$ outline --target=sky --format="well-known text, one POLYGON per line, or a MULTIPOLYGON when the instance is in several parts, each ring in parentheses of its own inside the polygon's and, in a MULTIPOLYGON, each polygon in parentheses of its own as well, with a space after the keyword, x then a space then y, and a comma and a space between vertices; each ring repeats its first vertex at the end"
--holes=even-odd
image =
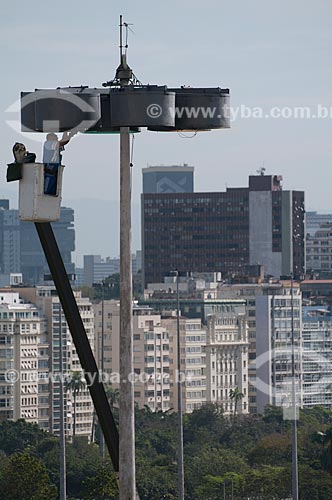
MULTIPOLYGON (((133 33, 129 33, 128 62, 142 83, 175 86, 182 85, 231 88, 231 107, 243 116, 233 120, 231 129, 203 132, 192 138, 182 138, 176 133, 165 134, 143 131, 135 137, 133 164, 133 250, 140 247, 139 214, 141 186, 141 169, 148 165, 188 163, 195 166, 195 191, 221 191, 228 187, 247 186, 248 178, 264 165, 267 174, 283 174, 285 189, 305 190, 307 209, 332 211, 331 183, 332 151, 331 131, 332 117, 332 4, 329 0, 303 1, 221 0, 160 2, 149 0, 120 2, 100 0, 96 4, 61 0, 56 2, 11 0, 2 5, 0 23, 0 48, 2 73, 0 99, 0 146, 1 160, 0 197, 10 197, 14 207, 18 189, 17 183, 5 184, 5 165, 12 160, 11 147, 17 140, 41 157, 43 134, 21 135, 18 127, 19 113, 7 110, 14 109, 21 91, 83 84, 93 87, 113 78, 119 61, 118 36, 119 15, 123 14, 125 22, 133 23, 133 33), (266 117, 275 106, 286 114, 299 107, 308 107, 311 114, 328 113, 329 118, 278 118, 266 117), (258 108, 263 109, 263 118, 245 117, 258 108)), ((67 147, 64 158, 65 170, 63 190, 63 205, 74 207, 76 212, 77 246, 75 257, 79 264, 83 254, 93 253, 114 257, 118 252, 119 152, 119 137, 77 135, 67 147)))

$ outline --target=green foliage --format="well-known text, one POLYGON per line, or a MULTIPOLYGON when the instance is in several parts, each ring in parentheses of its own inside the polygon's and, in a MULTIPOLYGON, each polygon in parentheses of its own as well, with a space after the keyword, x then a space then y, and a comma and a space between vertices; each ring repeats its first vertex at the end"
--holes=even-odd
POLYGON ((56 500, 57 496, 57 489, 55 485, 51 484, 46 468, 42 462, 37 458, 30 455, 26 452, 19 452, 13 454, 9 459, 5 465, 1 479, 0 492, 0 496, 1 500, 56 500))
POLYGON ((25 422, 25 421, 21 419, 14 422, 8 421, 1 422, 0 427, 0 449, 2 450, 7 454, 11 454, 18 451, 22 451, 29 446, 36 445, 41 440, 45 438, 46 434, 36 425, 32 425, 25 422))
MULTIPOLYGON (((208 404, 184 418, 185 492, 185 500, 222 500, 225 487, 226 498, 231 498, 232 491, 234 500, 282 500, 291 497, 291 422, 283 420, 282 410, 268 406, 264 415, 235 415, 226 418, 216 405, 208 404)), ((58 439, 21 420, 16 422, 0 422, 0 500, 56 500, 59 483, 59 444, 58 439)), ((141 500, 177 500, 177 414, 170 412, 152 412, 148 407, 139 411, 136 406, 136 446, 137 486, 141 500)), ((331 411, 325 409, 301 410, 298 424, 299 464, 299 487, 301 500, 332 500, 332 430, 330 421, 331 411)), ((98 446, 77 437, 73 443, 67 443, 67 498, 77 500, 118 500, 118 489, 110 461, 101 461, 98 446)), ((115 407, 114 411, 117 417, 116 401, 119 394, 112 387, 108 395, 115 407)))
POLYGON ((83 494, 82 499, 85 500, 118 500, 118 488, 115 474, 112 470, 112 465, 108 462, 104 462, 98 470, 95 475, 91 476, 87 476, 83 481, 83 494))
POLYGON ((99 283, 93 286, 93 300, 103 300, 120 299, 120 273, 116 273, 106 278, 99 284, 99 283))

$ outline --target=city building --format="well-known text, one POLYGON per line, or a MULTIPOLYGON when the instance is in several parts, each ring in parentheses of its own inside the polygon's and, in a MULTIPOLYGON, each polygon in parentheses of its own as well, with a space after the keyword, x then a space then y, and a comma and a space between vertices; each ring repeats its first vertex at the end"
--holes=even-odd
MULTIPOLYGON (((152 411, 166 411, 171 408, 170 401, 170 334, 162 323, 160 314, 155 313, 151 308, 133 305, 133 349, 134 353, 133 364, 136 377, 134 395, 136 403, 142 408, 146 405, 150 407, 152 411)), ((119 343, 120 327, 119 316, 120 312, 119 301, 111 300, 106 300, 94 304, 96 357, 99 368, 104 364, 104 372, 114 387, 118 387, 117 378, 119 371, 119 343)))
POLYGON ((263 413, 266 405, 271 405, 287 407, 291 406, 292 370, 292 350, 294 345, 294 361, 297 405, 301 408, 303 403, 302 369, 302 298, 299 284, 289 282, 288 287, 284 285, 277 294, 256 295, 256 404, 258 413, 263 413))
MULTIPOLYGON (((34 288, 21 288, 20 293, 25 299, 35 304, 45 314, 49 344, 49 368, 52 375, 49 381, 50 406, 49 411, 50 430, 54 435, 59 435, 60 427, 60 365, 60 330, 62 339, 63 351, 63 374, 64 380, 68 379, 73 373, 82 371, 78 356, 54 286, 38 286, 34 288)), ((76 410, 76 436, 83 436, 90 439, 93 425, 93 405, 88 388, 85 386, 77 393, 76 404, 74 408, 74 393, 69 389, 64 391, 65 425, 65 433, 68 438, 72 438, 74 431, 74 414, 76 410)), ((76 300, 88 339, 94 352, 94 315, 92 305, 89 299, 81 296, 81 292, 74 292, 76 300)))
POLYGON ((306 279, 308 280, 303 280, 300 284, 303 300, 306 305, 315 305, 332 306, 332 279, 306 279))
POLYGON ((315 211, 307 211, 306 214, 306 234, 308 234, 312 236, 320 229, 321 225, 330 224, 332 224, 332 214, 325 214, 319 213, 315 211))
MULTIPOLYGON (((18 273, 21 271, 20 254, 20 222, 18 218, 18 210, 9 209, 9 202, 0 204, 0 273, 3 274, 18 273)), ((0 201, 5 202, 9 200, 0 200, 0 201)))
POLYGON ((303 388, 303 408, 310 408, 317 405, 329 408, 332 408, 332 313, 329 307, 316 306, 305 306, 302 310, 302 326, 303 332, 302 336, 303 348, 302 354, 303 388))
MULTIPOLYGON (((33 222, 21 222, 20 227, 21 249, 20 248, 21 271, 23 275, 23 280, 25 284, 32 285, 44 284, 44 275, 49 273, 48 266, 33 222)), ((74 209, 61 207, 60 221, 53 222, 52 226, 59 248, 66 270, 69 275, 75 274, 75 266, 72 260, 72 253, 75 249, 74 209)))
POLYGON ((18 293, 1 290, 0 295, 0 420, 16 420, 22 418, 28 422, 37 424, 46 431, 50 431, 49 420, 49 364, 48 337, 44 318, 36 306, 22 301, 18 293))
MULTIPOLYGON (((99 283, 110 276, 114 274, 120 274, 120 258, 112 258, 108 257, 104 259, 99 255, 84 255, 83 284, 85 285, 92 286, 93 283, 99 283)), ((141 252, 137 250, 136 254, 132 254, 132 271, 134 275, 140 268, 141 262, 141 252)))
POLYGON ((171 270, 177 269, 181 272, 220 272, 225 276, 237 275, 244 276, 248 265, 264 265, 265 274, 279 277, 294 272, 295 277, 303 276, 305 269, 304 193, 300 191, 283 191, 280 176, 260 175, 249 177, 249 188, 229 188, 224 192, 192 193, 149 193, 143 192, 141 200, 142 206, 142 264, 144 284, 162 282, 171 270))
POLYGON ((328 278, 332 276, 332 222, 328 223, 321 223, 320 227, 312 235, 307 232, 306 239, 306 268, 307 272, 323 278, 328 278))
MULTIPOLYGON (((0 274, 22 273, 24 283, 30 285, 42 284, 44 281, 44 275, 49 273, 48 267, 46 261, 34 224, 31 222, 20 222, 18 214, 18 210, 9 208, 9 200, 0 200, 0 274)), ((60 221, 53 222, 52 225, 66 269, 68 274, 74 274, 75 267, 72 261, 72 253, 75 249, 74 211, 70 208, 63 207, 61 210, 61 216, 60 221)))
POLYGON ((219 313, 210 316, 208 320, 206 349, 207 401, 215 403, 221 406, 225 415, 233 413, 246 414, 249 412, 248 398, 248 350, 249 344, 248 339, 247 322, 245 312, 245 301, 235 301, 225 301, 219 313), (232 392, 240 394, 237 402, 232 396, 232 392))
POLYGON ((184 165, 166 166, 151 166, 142 169, 143 179, 143 193, 190 193, 194 191, 194 167, 183 164, 184 165))
POLYGON ((10 273, 6 274, 0 274, 0 288, 5 287, 18 286, 23 284, 23 278, 22 273, 10 273))
POLYGON ((177 319, 176 310, 169 314, 162 315, 161 323, 169 333, 170 345, 170 370, 169 374, 170 380, 170 403, 174 411, 178 412, 178 380, 182 380, 182 408, 184 413, 189 413, 205 404, 207 400, 206 391, 206 355, 205 351, 206 339, 206 330, 200 319, 193 319, 180 316, 180 348, 181 352, 180 361, 180 373, 178 372, 177 323, 177 319))

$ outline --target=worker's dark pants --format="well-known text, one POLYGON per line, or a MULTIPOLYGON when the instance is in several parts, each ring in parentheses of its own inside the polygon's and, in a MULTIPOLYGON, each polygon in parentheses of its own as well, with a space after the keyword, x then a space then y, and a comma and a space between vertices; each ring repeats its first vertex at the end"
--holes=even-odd
POLYGON ((57 186, 58 172, 59 164, 51 163, 46 163, 48 164, 44 164, 44 194, 56 196, 57 192, 57 186))

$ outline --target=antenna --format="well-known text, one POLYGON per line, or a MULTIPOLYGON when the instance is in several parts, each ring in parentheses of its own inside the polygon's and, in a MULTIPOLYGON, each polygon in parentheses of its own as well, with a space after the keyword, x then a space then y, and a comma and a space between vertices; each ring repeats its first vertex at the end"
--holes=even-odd
POLYGON ((114 86, 125 86, 130 84, 135 85, 142 86, 141 82, 137 78, 134 74, 132 70, 127 63, 128 36, 128 32, 130 31, 134 33, 130 27, 133 24, 122 21, 124 16, 120 15, 119 32, 119 37, 120 41, 119 45, 120 53, 120 63, 116 71, 115 79, 102 83, 103 87, 114 86), (125 46, 123 43, 123 27, 126 31, 125 36, 125 46))
POLYGON ((256 171, 259 175, 264 176, 266 171, 265 165, 264 167, 265 162, 263 160, 262 165, 259 169, 256 170, 256 171))

